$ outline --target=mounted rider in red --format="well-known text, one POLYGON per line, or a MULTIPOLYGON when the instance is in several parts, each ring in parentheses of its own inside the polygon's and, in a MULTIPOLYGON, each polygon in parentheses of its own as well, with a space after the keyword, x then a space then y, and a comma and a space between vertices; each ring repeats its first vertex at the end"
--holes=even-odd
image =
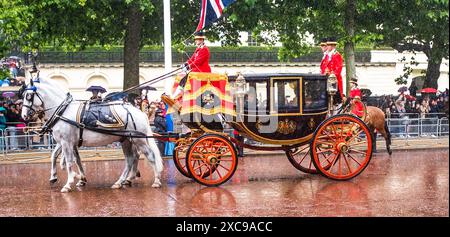
MULTIPOLYGON (((195 32, 194 37, 195 43, 197 47, 193 54, 183 66, 183 71, 187 72, 189 69, 192 72, 204 72, 211 73, 211 68, 209 64, 210 56, 210 52, 208 48, 205 44, 205 36, 204 32, 195 32)), ((172 99, 177 99, 182 91, 187 81, 188 73, 179 81, 179 83, 175 82, 174 86, 174 90, 175 90, 173 94, 172 99)))
POLYGON ((358 87, 358 80, 355 78, 351 78, 350 81, 351 88, 350 93, 350 98, 354 99, 350 102, 354 104, 354 106, 351 112, 355 115, 361 118, 364 116, 364 107, 361 101, 362 97, 362 95, 361 91, 358 87))

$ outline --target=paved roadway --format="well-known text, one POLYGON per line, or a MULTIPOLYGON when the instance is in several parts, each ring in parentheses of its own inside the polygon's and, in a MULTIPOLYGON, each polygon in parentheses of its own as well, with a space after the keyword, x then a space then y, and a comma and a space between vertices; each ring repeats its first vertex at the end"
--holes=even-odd
MULTIPOLYGON (((140 169, 143 175, 131 187, 115 190, 109 188, 119 176, 123 165, 123 160, 108 160, 100 159, 84 162, 88 180, 87 186, 68 193, 59 192, 65 181, 66 173, 58 169, 60 181, 51 187, 48 182, 50 167, 49 162, 30 162, 37 159, 28 156, 28 160, 20 159, 15 162, 7 161, 0 165, 0 216, 366 216, 449 216, 449 149, 448 148, 406 150, 396 149, 390 158, 386 152, 375 153, 367 169, 359 176, 350 181, 332 181, 318 175, 304 174, 292 167, 284 155, 277 154, 267 155, 256 153, 240 159, 237 171, 228 183, 220 187, 205 187, 190 180, 178 173, 171 160, 166 159, 163 175, 164 186, 160 189, 154 189, 150 187, 153 174, 147 162, 141 161, 140 169)), ((102 152, 96 155, 107 155, 102 152)))

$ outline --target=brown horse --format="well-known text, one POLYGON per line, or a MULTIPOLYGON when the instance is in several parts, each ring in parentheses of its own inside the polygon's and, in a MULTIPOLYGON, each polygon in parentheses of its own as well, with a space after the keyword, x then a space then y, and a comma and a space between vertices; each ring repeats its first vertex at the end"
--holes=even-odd
POLYGON ((364 122, 368 125, 369 129, 372 131, 374 144, 374 152, 376 149, 376 136, 375 129, 385 138, 387 151, 391 156, 392 152, 392 151, 390 147, 391 143, 391 135, 388 128, 387 123, 385 119, 385 115, 383 111, 377 107, 372 106, 368 106, 366 107, 367 111, 367 115, 364 122))

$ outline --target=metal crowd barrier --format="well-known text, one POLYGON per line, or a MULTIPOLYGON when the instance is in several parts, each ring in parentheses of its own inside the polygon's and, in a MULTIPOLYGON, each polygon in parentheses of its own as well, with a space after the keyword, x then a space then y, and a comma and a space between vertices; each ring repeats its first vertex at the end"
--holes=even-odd
POLYGON ((433 118, 417 118, 413 119, 399 118, 388 118, 387 122, 390 132, 393 137, 406 138, 429 137, 436 137, 449 136, 449 119, 445 117, 441 118, 435 117, 433 118))
MULTIPOLYGON (((13 127, 8 127, 4 130, 0 130, 0 152, 5 158, 8 153, 31 151, 49 151, 53 149, 56 144, 51 134, 45 134, 44 136, 40 137, 37 132, 42 128, 38 126, 30 126, 21 128, 13 127)), ((449 136, 449 119, 446 117, 440 117, 420 118, 417 117, 413 118, 387 118, 387 122, 391 135, 395 138, 403 138, 438 137, 449 136)), ((120 143, 115 143, 111 145, 100 147, 81 147, 82 150, 112 149, 120 149, 120 143)), ((233 136, 233 129, 225 129, 225 132, 233 136)), ((379 132, 377 136, 381 136, 379 132)))

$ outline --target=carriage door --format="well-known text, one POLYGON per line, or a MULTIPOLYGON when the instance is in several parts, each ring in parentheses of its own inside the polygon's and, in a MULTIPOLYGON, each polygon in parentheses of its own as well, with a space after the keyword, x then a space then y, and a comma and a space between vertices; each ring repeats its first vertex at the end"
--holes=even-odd
POLYGON ((271 83, 271 115, 299 115, 301 112, 301 103, 300 88, 302 77, 287 77, 289 78, 281 77, 274 77, 270 79, 271 83))

